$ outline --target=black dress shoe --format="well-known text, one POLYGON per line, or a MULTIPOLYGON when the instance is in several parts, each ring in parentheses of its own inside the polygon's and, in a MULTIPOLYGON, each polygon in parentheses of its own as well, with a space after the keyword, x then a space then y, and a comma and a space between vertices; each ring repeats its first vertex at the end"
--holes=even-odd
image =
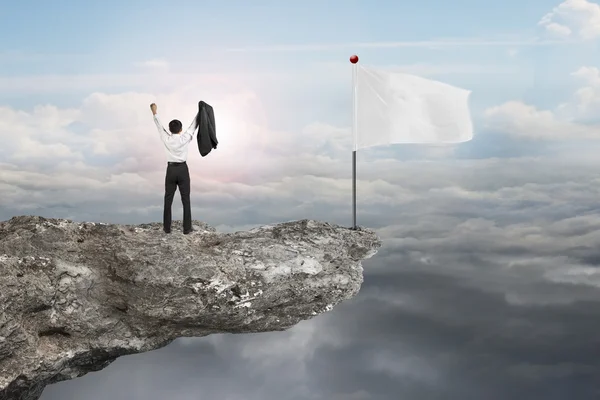
POLYGON ((163 231, 167 234, 171 233, 171 231, 169 230, 165 230, 163 231))
POLYGON ((184 233, 182 234, 186 235, 192 232, 194 232, 194 229, 190 229, 190 230, 182 232, 184 233))

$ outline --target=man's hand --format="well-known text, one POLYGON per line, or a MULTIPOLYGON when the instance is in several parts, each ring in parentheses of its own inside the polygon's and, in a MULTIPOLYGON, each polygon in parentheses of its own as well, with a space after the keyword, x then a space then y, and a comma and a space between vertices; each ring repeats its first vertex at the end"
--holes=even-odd
POLYGON ((152 103, 150 106, 151 110, 154 116, 155 114, 156 116, 157 111, 157 107, 155 103, 152 103))

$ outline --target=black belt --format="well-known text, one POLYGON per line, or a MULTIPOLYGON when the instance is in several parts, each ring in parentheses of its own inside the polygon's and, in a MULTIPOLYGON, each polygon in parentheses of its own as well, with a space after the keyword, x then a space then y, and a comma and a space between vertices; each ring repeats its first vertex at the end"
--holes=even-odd
POLYGON ((168 162, 168 165, 181 165, 186 164, 185 160, 184 162, 168 162))

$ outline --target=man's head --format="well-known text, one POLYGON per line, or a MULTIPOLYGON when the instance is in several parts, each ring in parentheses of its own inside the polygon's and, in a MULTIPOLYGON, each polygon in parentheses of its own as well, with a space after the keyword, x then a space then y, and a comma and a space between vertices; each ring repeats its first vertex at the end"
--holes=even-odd
POLYGON ((170 132, 174 134, 178 134, 181 133, 182 129, 182 124, 179 120, 175 119, 169 123, 169 128, 170 132))

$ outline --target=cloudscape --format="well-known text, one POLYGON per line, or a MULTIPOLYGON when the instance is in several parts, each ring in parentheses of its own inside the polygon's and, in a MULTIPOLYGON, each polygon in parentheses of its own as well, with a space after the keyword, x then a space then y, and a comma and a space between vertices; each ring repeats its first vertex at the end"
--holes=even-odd
MULTIPOLYGON (((423 0, 419 2, 368 1, 171 1, 10 2, 0 10, 0 176, 0 221, 23 215, 125 224, 161 221, 166 159, 148 105, 157 103, 163 123, 177 117, 186 128, 195 116, 199 99, 214 106, 219 147, 204 158, 190 147, 192 217, 226 233, 305 217, 350 226, 352 222, 351 54, 359 54, 361 64, 412 73, 468 89, 475 133, 472 142, 444 146, 395 145, 370 148, 357 152, 357 224, 374 229, 384 242, 377 255, 363 263, 365 282, 356 298, 284 332, 179 339, 161 350, 120 358, 104 370, 46 387, 41 400, 210 399, 235 400, 331 400, 598 399, 600 395, 600 174, 600 52, 600 4, 589 0, 496 2, 423 0)), ((173 206, 173 218, 181 219, 182 207, 177 194, 173 206)))

